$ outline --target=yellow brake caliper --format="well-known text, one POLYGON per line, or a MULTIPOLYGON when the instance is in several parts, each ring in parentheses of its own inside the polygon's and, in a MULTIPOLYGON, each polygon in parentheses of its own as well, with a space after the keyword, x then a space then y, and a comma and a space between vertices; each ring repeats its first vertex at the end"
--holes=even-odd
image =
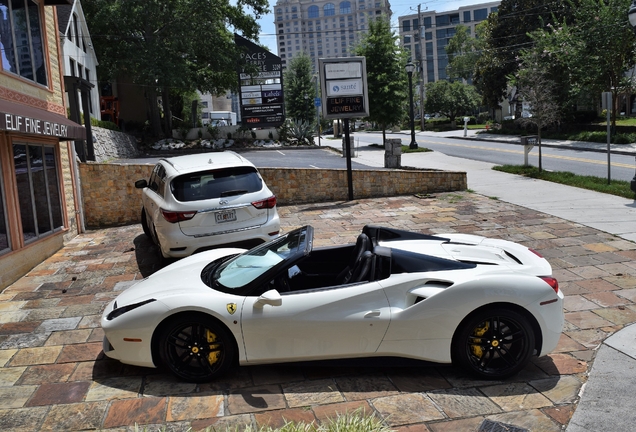
POLYGON ((216 334, 212 332, 208 329, 206 329, 206 339, 209 345, 210 351, 208 355, 208 361, 211 365, 216 363, 219 359, 221 353, 220 349, 220 345, 215 343, 217 338, 216 334))
MULTIPOLYGON (((477 337, 481 337, 488 331, 489 327, 489 322, 485 321, 482 327, 475 328, 473 332, 473 336, 477 337)), ((473 354, 479 358, 483 357, 483 350, 481 346, 477 345, 471 345, 471 350, 473 354)), ((478 343, 482 343, 481 339, 476 339, 475 342, 478 343)))

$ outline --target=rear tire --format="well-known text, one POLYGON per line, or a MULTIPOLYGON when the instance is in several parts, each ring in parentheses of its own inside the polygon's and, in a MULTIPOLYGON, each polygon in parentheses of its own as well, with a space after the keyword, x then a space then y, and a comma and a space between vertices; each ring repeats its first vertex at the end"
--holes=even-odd
POLYGON ((453 360, 461 367, 482 378, 489 379, 503 379, 514 375, 523 369, 528 363, 535 347, 535 336, 531 325, 526 317, 519 313, 508 309, 498 308, 492 308, 479 311, 466 319, 459 326, 453 339, 452 348, 453 360))
POLYGON ((141 223, 144 234, 152 240, 152 236, 147 221, 145 209, 142 206, 141 215, 141 223))
POLYGON ((214 320, 202 314, 190 313, 191 314, 178 316, 172 320, 163 328, 159 337, 159 352, 162 364, 178 377, 189 382, 207 382, 223 374, 232 366, 236 353, 233 337, 226 328, 214 320))

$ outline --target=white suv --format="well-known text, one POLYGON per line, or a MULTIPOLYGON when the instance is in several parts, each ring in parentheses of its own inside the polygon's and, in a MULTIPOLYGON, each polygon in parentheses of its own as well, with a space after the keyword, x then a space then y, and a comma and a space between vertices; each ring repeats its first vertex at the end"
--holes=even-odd
POLYGON ((141 221, 144 231, 158 246, 162 257, 178 258, 188 256, 198 251, 226 245, 250 248, 279 235, 280 222, 276 207, 276 198, 266 185, 254 165, 233 151, 194 154, 161 159, 154 168, 148 181, 144 179, 135 182, 135 188, 143 189, 142 200, 141 221))

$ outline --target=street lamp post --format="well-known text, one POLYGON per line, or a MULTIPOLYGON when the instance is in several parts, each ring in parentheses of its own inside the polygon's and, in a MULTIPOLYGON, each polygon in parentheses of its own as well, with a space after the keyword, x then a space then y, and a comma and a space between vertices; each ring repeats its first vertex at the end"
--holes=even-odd
MULTIPOLYGON (((632 3, 628 12, 628 15, 629 21, 631 25, 635 32, 636 32, 636 0, 632 0, 632 3)), ((630 188, 636 195, 636 173, 630 183, 630 188)))
POLYGON ((415 139, 414 113, 413 97, 412 82, 412 77, 415 67, 413 63, 410 60, 406 65, 406 69, 408 77, 409 94, 410 114, 411 141, 409 147, 411 149, 417 149, 418 145, 415 139))

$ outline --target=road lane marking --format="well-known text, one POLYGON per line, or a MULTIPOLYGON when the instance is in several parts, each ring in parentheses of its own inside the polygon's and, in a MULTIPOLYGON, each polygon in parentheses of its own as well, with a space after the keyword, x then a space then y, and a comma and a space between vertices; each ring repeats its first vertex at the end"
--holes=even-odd
MULTIPOLYGON (((509 153, 523 155, 524 151, 488 147, 471 145, 449 143, 436 141, 423 140, 424 143, 428 142, 434 144, 475 149, 509 153)), ((607 161, 592 160, 583 158, 547 154, 543 153, 541 158, 548 158, 572 161, 602 165, 607 165, 607 161)), ((633 165, 621 163, 613 162, 610 164, 616 167, 629 168, 633 168, 633 165)), ((539 155, 530 153, 531 156, 537 156, 539 155)))
POLYGON ((285 153, 281 152, 283 151, 277 150, 276 149, 277 152, 284 156, 285 156, 285 153))

